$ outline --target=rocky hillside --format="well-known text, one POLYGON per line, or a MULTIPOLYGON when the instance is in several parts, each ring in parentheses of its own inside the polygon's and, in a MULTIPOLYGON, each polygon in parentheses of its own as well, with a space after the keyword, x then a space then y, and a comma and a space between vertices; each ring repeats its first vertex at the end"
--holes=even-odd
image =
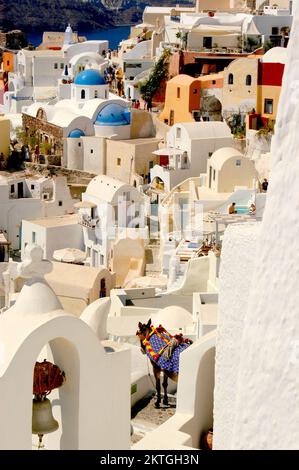
POLYGON ((4 17, 0 18, 2 21, 1 29, 5 30, 18 29, 25 31, 64 30, 67 23, 70 22, 75 29, 79 30, 94 29, 102 27, 104 28, 113 25, 114 21, 110 10, 107 10, 99 1, 98 5, 90 2, 85 2, 78 0, 20 0, 17 2, 14 0, 5 0, 6 9, 4 17))
MULTIPOLYGON (((83 31, 109 27, 124 24, 133 24, 139 22, 142 18, 142 13, 146 5, 176 5, 179 0, 169 0, 165 1, 157 0, 21 0, 17 1, 13 0, 0 0, 0 29, 4 30, 21 29, 26 32, 42 31, 47 30, 63 30, 69 21, 75 30, 83 31), (5 5, 4 14, 2 14, 2 5, 5 5)), ((182 0, 180 4, 186 4, 189 0, 182 0)))

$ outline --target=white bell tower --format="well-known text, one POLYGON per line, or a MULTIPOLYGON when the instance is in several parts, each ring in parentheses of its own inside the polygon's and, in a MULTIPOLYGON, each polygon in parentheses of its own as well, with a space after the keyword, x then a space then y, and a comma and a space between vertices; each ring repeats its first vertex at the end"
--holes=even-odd
POLYGON ((68 45, 72 44, 73 40, 73 32, 70 24, 69 23, 65 31, 64 44, 64 45, 68 45))

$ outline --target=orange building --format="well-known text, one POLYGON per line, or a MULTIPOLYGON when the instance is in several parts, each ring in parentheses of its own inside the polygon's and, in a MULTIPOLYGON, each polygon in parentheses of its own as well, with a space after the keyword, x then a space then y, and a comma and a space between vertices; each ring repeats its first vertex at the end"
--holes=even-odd
POLYGON ((4 72, 14 72, 15 65, 16 59, 16 54, 12 53, 14 52, 9 52, 5 51, 7 52, 3 52, 2 61, 2 68, 4 72))
POLYGON ((198 121, 200 117, 206 120, 221 120, 221 106, 223 83, 223 72, 218 72, 220 73, 207 75, 196 78, 182 74, 173 78, 167 82, 165 104, 164 109, 159 118, 165 123, 171 126, 180 122, 191 122, 198 121))
POLYGON ((167 82, 166 90, 165 105, 163 110, 160 116, 160 120, 171 126, 174 124, 181 122, 191 122, 195 121, 194 116, 194 112, 199 112, 200 108, 200 80, 187 75, 182 74, 176 76, 167 82))

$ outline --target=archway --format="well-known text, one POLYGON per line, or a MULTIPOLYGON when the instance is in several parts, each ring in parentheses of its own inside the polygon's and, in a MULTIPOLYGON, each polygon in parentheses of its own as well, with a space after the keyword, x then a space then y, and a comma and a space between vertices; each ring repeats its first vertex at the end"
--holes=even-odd
MULTIPOLYGON (((43 281, 30 285, 31 280, 23 288, 14 307, 15 311, 9 312, 9 316, 18 315, 18 328, 13 327, 13 342, 2 366, 2 374, 0 378, 0 395, 6 398, 0 401, 0 449, 32 449, 32 397, 33 370, 36 360, 44 346, 48 344, 53 356, 53 361, 66 373, 66 382, 58 391, 61 410, 61 439, 55 446, 64 449, 84 449, 129 448, 129 425, 126 429, 130 399, 129 354, 125 352, 111 353, 108 358, 103 347, 90 327, 81 320, 58 309, 58 301, 53 292, 43 281), (36 305, 32 307, 23 300, 33 288, 36 305), (48 300, 50 315, 44 311, 45 302, 41 302, 38 293, 48 300), (30 316, 26 314, 27 310, 31 312, 30 316), (91 400, 92 395, 97 400, 91 400)), ((12 336, 12 322, 3 318, 1 322, 0 341, 6 346, 7 338, 12 336)), ((55 438, 54 433, 47 438, 49 443, 55 438)))
POLYGON ((222 119, 222 105, 219 99, 215 96, 204 96, 201 100, 201 114, 204 121, 221 121, 222 119))
POLYGON ((151 186, 156 189, 159 190, 164 191, 165 187, 165 183, 164 182, 160 177, 156 176, 157 177, 154 177, 151 183, 151 186))

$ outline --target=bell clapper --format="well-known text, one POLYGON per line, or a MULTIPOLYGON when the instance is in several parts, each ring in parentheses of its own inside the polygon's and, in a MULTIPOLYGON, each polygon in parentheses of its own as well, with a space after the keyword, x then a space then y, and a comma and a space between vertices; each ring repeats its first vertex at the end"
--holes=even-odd
POLYGON ((42 444, 42 440, 44 435, 42 434, 38 434, 38 440, 39 438, 38 445, 38 450, 45 447, 43 443, 42 444))

